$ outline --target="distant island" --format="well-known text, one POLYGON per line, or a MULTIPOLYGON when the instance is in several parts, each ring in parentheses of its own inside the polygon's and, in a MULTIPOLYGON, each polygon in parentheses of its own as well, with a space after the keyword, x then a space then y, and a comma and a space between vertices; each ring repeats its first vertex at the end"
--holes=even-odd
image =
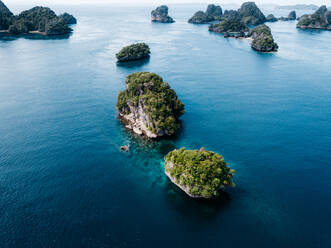
POLYGON ((224 33, 226 37, 247 37, 249 30, 248 25, 258 25, 263 23, 267 21, 266 17, 264 15, 254 2, 244 2, 238 10, 225 10, 225 11, 221 18, 222 19, 220 23, 210 25, 209 30, 213 32, 224 33))
POLYGON ((124 62, 138 60, 146 58, 150 56, 150 49, 148 45, 144 43, 138 43, 122 48, 120 52, 116 54, 116 59, 117 57, 118 62, 124 62))
POLYGON ((277 19, 273 14, 269 14, 266 18, 266 22, 274 22, 278 21, 278 17, 277 19))
POLYGON ((170 151, 165 157, 165 163, 164 165, 165 173, 173 183, 181 189, 188 195, 193 198, 203 198, 208 199, 213 198, 219 195, 220 190, 234 186, 233 179, 235 171, 230 169, 222 156, 210 151, 206 151, 205 149, 195 150, 187 150, 184 148, 180 148, 182 149, 170 151))
POLYGON ((172 23, 175 22, 173 18, 171 18, 168 14, 168 7, 165 5, 161 5, 163 6, 158 7, 154 10, 151 12, 151 16, 152 22, 168 23, 172 23))
POLYGON ((211 5, 208 5, 206 12, 200 11, 196 12, 188 21, 189 23, 200 24, 205 24, 214 21, 221 20, 222 14, 222 8, 213 4, 209 4, 211 5))
POLYGON ((273 15, 266 18, 256 5, 251 2, 247 2, 249 3, 244 3, 238 11, 232 10, 226 10, 222 16, 221 21, 217 24, 211 24, 209 27, 209 31, 224 34, 225 38, 229 37, 242 38, 252 38, 253 40, 250 46, 255 50, 261 52, 273 52, 278 50, 278 45, 274 41, 270 28, 264 24, 257 25, 254 29, 250 30, 247 24, 258 23, 262 23, 266 22, 271 19, 275 19, 272 21, 278 21, 273 15))
POLYGON ((306 14, 301 17, 300 18, 297 24, 297 28, 304 29, 314 29, 331 30, 331 11, 327 9, 328 8, 324 5, 323 5, 314 13, 311 15, 306 14))
POLYGON ((168 83, 164 82, 162 78, 155 73, 143 72, 137 72, 128 76, 126 80, 126 90, 122 91, 118 94, 117 105, 116 105, 120 117, 126 125, 126 128, 133 130, 136 134, 145 136, 149 138, 156 138, 164 136, 172 136, 180 127, 179 117, 184 113, 184 105, 178 98, 175 91, 171 89, 168 83))
POLYGON ((54 11, 49 8, 45 7, 35 7, 29 10, 24 11, 19 14, 15 16, 5 5, 1 0, 0 2, 0 34, 5 35, 13 35, 36 34, 46 36, 59 35, 63 35, 71 33, 72 29, 68 25, 77 23, 77 20, 71 15, 67 13, 57 16, 54 11))
POLYGON ((313 4, 298 4, 296 5, 292 5, 278 6, 275 8, 280 9, 288 9, 305 10, 317 10, 318 8, 318 6, 313 4))

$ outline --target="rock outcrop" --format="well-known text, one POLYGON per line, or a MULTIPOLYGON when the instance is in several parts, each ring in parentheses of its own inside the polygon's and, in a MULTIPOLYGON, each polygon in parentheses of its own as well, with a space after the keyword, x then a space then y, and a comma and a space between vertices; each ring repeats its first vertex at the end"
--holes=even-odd
POLYGON ((126 80, 126 90, 122 91, 119 93, 116 107, 119 112, 119 116, 124 122, 127 128, 139 135, 143 135, 149 138, 156 138, 164 136, 172 136, 180 127, 179 117, 184 113, 184 105, 178 98, 174 90, 170 88, 169 84, 163 81, 163 79, 156 74, 147 72, 138 72, 128 76, 126 80))
POLYGON ((1 1, 0 4, 0 16, 1 30, 6 31, 2 33, 13 35, 36 34, 44 35, 48 36, 69 34, 73 30, 68 26, 68 22, 73 22, 74 17, 68 14, 61 16, 57 16, 54 11, 49 8, 45 7, 35 7, 31 9, 22 12, 16 16, 12 15, 6 6, 5 7, 1 1), (7 21, 3 21, 5 16, 7 17, 7 21))
POLYGON ((209 4, 211 5, 208 5, 206 12, 200 11, 196 12, 193 17, 188 20, 189 23, 200 24, 205 24, 214 21, 220 20, 222 16, 222 8, 213 4, 209 4))
POLYGON ((261 52, 273 52, 278 50, 278 46, 276 42, 275 44, 270 28, 267 25, 263 24, 256 27, 251 31, 250 35, 253 39, 251 46, 254 50, 261 52))
POLYGON ((1 0, 0 1, 0 30, 7 30, 12 21, 13 15, 13 14, 1 0))
POLYGON ((242 22, 239 18, 234 16, 234 17, 229 18, 225 18, 224 20, 217 24, 213 24, 209 26, 209 31, 215 32, 218 33, 223 33, 225 37, 238 37, 236 38, 242 37, 246 37, 248 34, 249 29, 246 24, 242 22))
POLYGON ((291 21, 296 20, 297 16, 296 18, 296 13, 295 11, 291 11, 288 16, 289 17, 280 17, 279 20, 282 21, 291 21))
POLYGON ((288 19, 291 20, 296 20, 297 16, 296 18, 296 11, 291 11, 288 16, 288 19))
POLYGON ((163 6, 158 7, 154 10, 151 13, 151 18, 153 22, 167 23, 171 23, 176 22, 169 16, 168 15, 168 7, 165 5, 161 5, 163 6))
POLYGON ((208 199, 213 198, 219 195, 220 190, 234 186, 233 179, 235 171, 230 169, 222 156, 210 151, 206 151, 205 149, 195 150, 187 150, 184 148, 172 151, 165 156, 165 161, 164 165, 165 173, 174 184, 176 185, 188 195, 193 198, 203 198, 208 199))
POLYGON ((274 22, 278 21, 278 17, 277 19, 273 14, 269 14, 266 18, 266 22, 274 22))
POLYGON ((259 8, 258 8, 254 2, 244 2, 238 11, 239 16, 242 21, 243 22, 248 25, 256 25, 263 24, 265 21, 266 23, 266 18, 259 8))
POLYGON ((122 48, 120 52, 116 54, 116 59, 117 57, 118 62, 122 62, 138 60, 146 58, 150 56, 150 49, 148 45, 144 43, 136 43, 138 44, 133 44, 129 46, 122 48))
POLYGON ((59 17, 63 19, 66 24, 69 25, 77 24, 77 19, 72 15, 65 12, 66 13, 61 14, 59 17))
POLYGON ((303 15, 299 20, 297 24, 297 28, 306 29, 318 29, 331 30, 330 24, 331 14, 329 10, 327 9, 325 5, 322 5, 314 14, 310 15, 303 15))

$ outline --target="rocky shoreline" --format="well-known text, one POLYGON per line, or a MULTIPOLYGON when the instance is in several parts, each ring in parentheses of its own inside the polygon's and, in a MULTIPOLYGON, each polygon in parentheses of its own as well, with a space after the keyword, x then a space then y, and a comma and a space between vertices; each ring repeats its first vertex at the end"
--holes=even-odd
POLYGON ((194 195, 189 192, 190 188, 186 187, 183 186, 178 183, 177 182, 175 178, 171 176, 168 170, 172 168, 174 165, 173 163, 169 161, 165 161, 165 172, 166 176, 170 179, 170 181, 183 191, 189 196, 192 198, 201 199, 205 198, 203 197, 198 195, 194 195))

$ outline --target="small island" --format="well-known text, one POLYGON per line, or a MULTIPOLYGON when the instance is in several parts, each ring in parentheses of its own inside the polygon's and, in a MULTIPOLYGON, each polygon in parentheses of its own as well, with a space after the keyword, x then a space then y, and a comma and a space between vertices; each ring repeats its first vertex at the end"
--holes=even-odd
POLYGON ((184 148, 180 149, 171 151, 165 157, 165 163, 164 165, 165 173, 173 183, 181 189, 188 195, 193 198, 202 198, 209 199, 218 196, 221 190, 227 187, 234 187, 233 178, 235 171, 229 168, 227 163, 224 160, 222 156, 210 151, 206 151, 205 149, 195 150, 187 150, 184 148))
POLYGON ((5 35, 41 35, 46 36, 61 35, 65 35, 71 33, 72 29, 67 25, 72 24, 78 22, 73 16, 67 13, 57 16, 54 11, 49 8, 45 7, 35 7, 29 10, 23 11, 18 16, 13 15, 7 7, 0 0, 0 34, 5 35))
POLYGON ((253 39, 251 46, 254 50, 261 52, 273 52, 278 50, 278 46, 276 42, 275 44, 270 28, 267 25, 263 24, 256 27, 251 31, 250 35, 253 39))
POLYGON ((209 31, 215 32, 218 33, 223 33, 225 38, 226 37, 234 37, 238 38, 243 37, 247 37, 248 35, 249 29, 246 24, 241 21, 240 19, 235 17, 236 18, 227 18, 217 24, 213 24, 209 26, 209 31))
POLYGON ((208 5, 206 12, 200 11, 196 12, 188 21, 189 23, 200 24, 205 24, 214 21, 221 20, 222 14, 222 8, 213 4, 209 4, 211 5, 208 5))
POLYGON ((122 48, 120 52, 116 54, 116 59, 117 57, 118 62, 122 62, 133 61, 142 59, 147 58, 150 56, 150 49, 148 45, 144 43, 137 43, 126 47, 122 48))
MULTIPOLYGON (((213 24, 209 26, 209 31, 220 33, 224 34, 224 37, 247 38, 249 30, 248 25, 258 25, 268 21, 264 15, 254 2, 244 2, 238 10, 225 10, 221 18, 221 22, 217 24, 213 24)), ((274 19, 274 16, 269 17, 274 19)))
POLYGON ((303 15, 299 20, 297 24, 297 28, 304 29, 314 29, 331 30, 331 11, 329 11, 325 5, 324 5, 317 9, 315 13, 311 15, 303 15))
POLYGON ((152 22, 169 23, 171 23, 176 22, 169 16, 168 15, 168 7, 165 5, 161 5, 163 6, 158 7, 154 10, 151 12, 151 16, 152 22))
POLYGON ((126 80, 126 90, 122 91, 118 94, 117 104, 116 106, 119 113, 119 118, 126 124, 126 128, 130 129, 135 133, 153 139, 164 136, 172 136, 180 127, 179 117, 184 113, 184 105, 178 98, 175 91, 171 89, 168 83, 164 82, 162 78, 155 73, 143 72, 137 72, 128 76, 126 80))
POLYGON ((273 14, 269 14, 266 18, 266 22, 274 22, 278 21, 278 17, 277 19, 273 14))

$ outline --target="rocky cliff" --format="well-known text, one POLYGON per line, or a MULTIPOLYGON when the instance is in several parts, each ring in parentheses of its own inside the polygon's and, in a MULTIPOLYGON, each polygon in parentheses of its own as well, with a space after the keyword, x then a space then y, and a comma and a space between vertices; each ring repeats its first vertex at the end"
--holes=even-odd
POLYGON ((331 26, 330 28, 331 22, 331 12, 327 9, 325 5, 319 8, 314 14, 310 15, 303 15, 299 20, 297 26, 297 28, 306 29, 318 29, 331 30, 331 26))
POLYGON ((7 30, 12 21, 13 14, 1 0, 0 1, 0 30, 7 30))
POLYGON ((222 8, 213 4, 209 4, 211 5, 208 5, 207 9, 205 12, 201 11, 196 12, 188 21, 190 23, 199 24, 203 24, 208 23, 214 21, 220 20, 222 16, 222 8))
POLYGON ((278 50, 278 45, 274 41, 270 28, 264 24, 263 24, 256 27, 251 31, 250 35, 253 39, 251 46, 254 50, 261 52, 273 52, 278 50))
POLYGON ((151 18, 153 22, 169 23, 173 23, 175 21, 169 16, 168 15, 168 7, 165 5, 161 5, 163 6, 158 7, 154 10, 151 13, 151 18))
POLYGON ((145 136, 149 138, 154 138, 173 135, 180 127, 179 117, 184 113, 184 105, 178 98, 174 90, 170 88, 169 84, 163 81, 163 79, 156 74, 147 72, 140 72, 129 75, 126 80, 126 90, 120 92, 118 96, 117 107, 120 117, 125 123, 127 128, 133 130, 136 134, 145 136))
POLYGON ((266 18, 259 8, 258 8, 254 2, 244 2, 238 11, 239 16, 244 23, 250 25, 258 25, 263 23, 266 22, 266 18))
POLYGON ((12 15, 6 6, 5 7, 1 1, 0 4, 0 21, 1 29, 12 35, 18 35, 36 33, 43 35, 59 35, 68 34, 73 30, 67 24, 74 22, 75 18, 67 13, 61 16, 57 16, 54 11, 49 8, 45 7, 35 7, 31 9, 22 12, 16 16, 12 15), (7 16, 6 23, 5 20, 4 16, 7 16))

